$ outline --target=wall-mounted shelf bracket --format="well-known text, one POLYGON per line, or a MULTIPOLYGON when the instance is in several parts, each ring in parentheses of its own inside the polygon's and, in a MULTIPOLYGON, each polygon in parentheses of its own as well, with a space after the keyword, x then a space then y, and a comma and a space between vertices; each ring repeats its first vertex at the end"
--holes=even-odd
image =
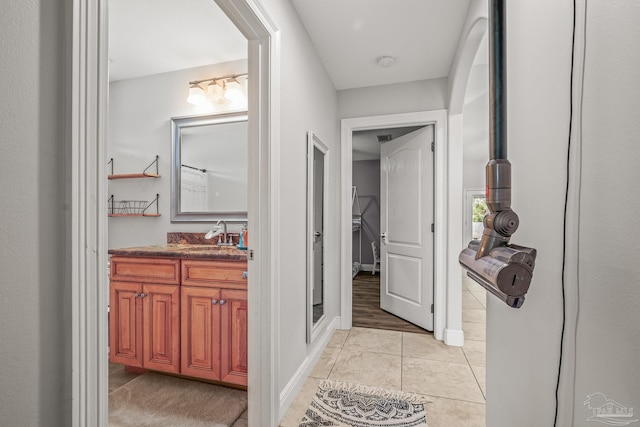
POLYGON ((159 194, 156 194, 156 198, 150 202, 138 200, 124 200, 116 201, 113 194, 108 200, 108 217, 130 217, 135 216, 156 217, 160 217, 159 208, 159 194), (153 212, 152 206, 155 206, 155 212, 153 212))
POLYGON ((156 155, 155 159, 142 173, 124 174, 114 174, 114 160, 112 157, 108 163, 111 169, 111 173, 107 176, 109 180, 117 179, 144 178, 156 178, 160 177, 158 167, 159 156, 156 155), (155 173, 152 171, 155 165, 155 173), (151 172, 148 171, 151 169, 151 172))

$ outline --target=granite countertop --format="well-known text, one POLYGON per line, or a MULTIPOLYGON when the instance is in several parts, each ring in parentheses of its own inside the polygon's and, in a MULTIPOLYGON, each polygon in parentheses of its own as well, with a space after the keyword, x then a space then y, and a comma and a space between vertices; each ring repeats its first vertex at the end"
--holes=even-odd
MULTIPOLYGON (((167 244, 124 248, 111 249, 107 252, 111 255, 122 256, 147 257, 170 257, 196 259, 208 259, 247 261, 247 251, 238 249, 234 246, 217 246, 218 236, 211 239, 205 239, 205 233, 167 232, 167 244)), ((238 234, 229 233, 233 241, 237 243, 238 239, 238 234)))
POLYGON ((164 245, 158 245, 113 249, 108 250, 109 255, 123 256, 146 257, 170 257, 196 259, 208 259, 231 260, 246 261, 247 257, 247 251, 238 249, 234 246, 201 245, 197 244, 168 244, 164 245))

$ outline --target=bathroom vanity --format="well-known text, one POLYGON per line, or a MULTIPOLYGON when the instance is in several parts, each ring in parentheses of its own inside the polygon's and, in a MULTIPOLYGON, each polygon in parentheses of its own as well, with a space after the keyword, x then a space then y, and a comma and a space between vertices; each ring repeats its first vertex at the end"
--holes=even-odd
POLYGON ((230 246, 179 244, 149 246, 110 250, 110 315, 109 323, 110 361, 128 366, 177 374, 243 386, 247 386, 247 267, 246 252, 230 246))

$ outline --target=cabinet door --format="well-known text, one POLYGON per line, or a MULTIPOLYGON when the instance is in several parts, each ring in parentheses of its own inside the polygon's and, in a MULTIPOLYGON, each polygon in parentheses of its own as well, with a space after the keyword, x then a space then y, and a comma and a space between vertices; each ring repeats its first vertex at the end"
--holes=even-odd
POLYGON ((221 289, 221 296, 221 313, 221 377, 222 381, 241 385, 247 385, 248 362, 247 357, 247 349, 248 345, 247 332, 247 320, 248 313, 247 292, 243 290, 235 290, 221 289))
POLYGON ((220 381, 220 290, 216 288, 193 287, 181 286, 182 323, 181 328, 181 374, 186 375, 220 381))
POLYGON ((179 285, 166 285, 144 284, 141 298, 143 302, 143 314, 144 368, 168 372, 178 373, 180 366, 179 358, 180 354, 180 326, 179 285))
POLYGON ((110 355, 110 361, 131 366, 142 367, 143 363, 142 318, 142 306, 140 302, 141 284, 111 281, 110 288, 110 311, 109 315, 110 355))

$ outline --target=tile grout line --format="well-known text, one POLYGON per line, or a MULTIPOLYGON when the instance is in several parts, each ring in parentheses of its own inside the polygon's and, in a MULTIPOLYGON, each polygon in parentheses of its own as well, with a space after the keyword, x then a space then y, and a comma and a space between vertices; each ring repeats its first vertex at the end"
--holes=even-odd
POLYGON ((343 350, 347 340, 350 334, 352 329, 351 329, 347 331, 347 336, 346 336, 344 341, 339 348, 339 350, 338 354, 329 371, 329 373, 326 378, 328 380, 335 367, 340 356, 343 350))
MULTIPOLYGON (((486 402, 486 396, 480 385, 478 378, 475 371, 474 371, 469 359, 465 351, 464 350, 464 345, 462 348, 463 354, 471 371, 473 375, 477 385, 480 390, 482 395, 485 400, 485 404, 486 402)), ((484 341, 485 348, 485 356, 486 354, 486 341, 484 341)), ((467 341, 483 342, 483 341, 471 340, 467 341)), ((485 362, 485 370, 486 368, 486 360, 485 362)), ((485 323, 485 329, 486 327, 486 320, 485 323)), ((478 323, 483 323, 481 322, 475 322, 478 323)))
POLYGON ((404 360, 404 345, 405 333, 401 331, 401 345, 400 374, 400 390, 403 391, 403 380, 404 360))

